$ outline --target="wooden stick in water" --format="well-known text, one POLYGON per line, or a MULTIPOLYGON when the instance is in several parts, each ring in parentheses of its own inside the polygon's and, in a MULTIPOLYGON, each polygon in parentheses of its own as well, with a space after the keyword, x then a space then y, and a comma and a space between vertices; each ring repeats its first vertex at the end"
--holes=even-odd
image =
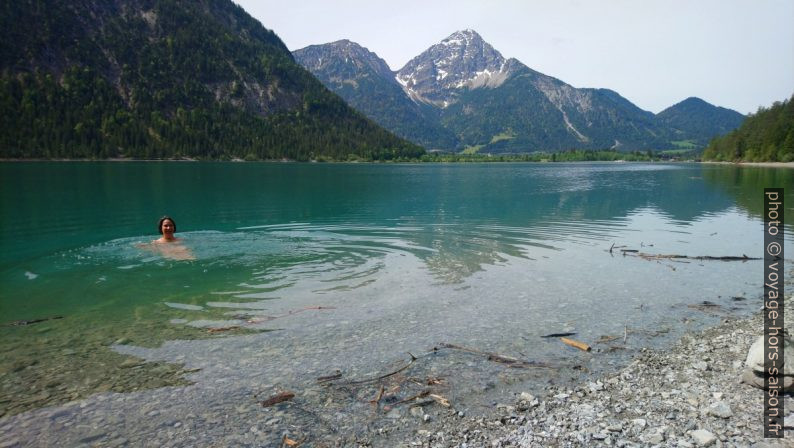
POLYGON ((440 395, 436 394, 429 394, 430 397, 434 400, 441 405, 445 407, 450 407, 451 405, 448 399, 447 399, 440 395))
POLYGON ((571 339, 565 337, 561 337, 560 340, 567 345, 577 348, 581 350, 589 352, 591 349, 591 347, 585 343, 581 342, 571 339))
POLYGON ((282 392, 265 400, 261 403, 262 407, 269 407, 282 402, 290 400, 295 397, 295 394, 291 392, 282 392))

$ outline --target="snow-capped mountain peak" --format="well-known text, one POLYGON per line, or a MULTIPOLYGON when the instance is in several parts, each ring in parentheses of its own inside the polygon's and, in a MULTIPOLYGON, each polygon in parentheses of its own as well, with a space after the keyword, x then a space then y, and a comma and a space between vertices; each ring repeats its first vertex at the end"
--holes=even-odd
POLYGON ((508 65, 504 57, 488 43, 474 30, 466 29, 452 34, 410 61, 396 74, 395 78, 412 98, 444 107, 455 102, 460 90, 466 88, 496 87, 506 80, 508 65))

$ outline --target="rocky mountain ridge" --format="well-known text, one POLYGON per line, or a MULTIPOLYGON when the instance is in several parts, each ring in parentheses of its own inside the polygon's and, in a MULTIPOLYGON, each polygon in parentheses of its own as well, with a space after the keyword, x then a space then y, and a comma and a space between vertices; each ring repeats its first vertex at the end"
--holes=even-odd
POLYGON ((453 133, 442 126, 436 108, 426 102, 418 101, 406 94, 385 62, 375 54, 355 43, 345 40, 341 40, 330 44, 307 47, 294 53, 295 59, 312 73, 328 88, 343 97, 348 104, 363 112, 372 120, 395 133, 425 147, 454 147, 458 142, 453 133))
POLYGON ((374 74, 386 79, 393 76, 391 70, 385 61, 369 50, 349 40, 341 40, 325 45, 334 49, 335 57, 329 58, 324 56, 323 46, 314 46, 306 47, 301 53, 302 65, 312 71, 320 71, 332 69, 329 65, 336 64, 335 68, 343 68, 347 66, 347 70, 343 70, 330 79, 342 81, 352 78, 362 71, 370 71, 374 74))
MULTIPOLYGON (((359 110, 395 133, 432 149, 475 152, 529 152, 541 150, 551 151, 577 148, 592 149, 615 148, 625 150, 665 149, 675 147, 674 140, 703 147, 711 137, 736 127, 737 112, 709 105, 684 111, 675 108, 658 116, 643 110, 613 91, 606 89, 576 88, 558 79, 536 71, 516 59, 506 59, 474 30, 468 29, 454 33, 415 57, 399 70, 387 72, 385 62, 367 76, 379 76, 379 89, 388 89, 394 94, 396 85, 401 88, 404 97, 412 101, 417 112, 411 115, 395 112, 390 102, 375 101, 376 92, 349 82, 361 78, 362 71, 353 68, 372 63, 352 63, 350 71, 329 73, 330 60, 341 60, 343 54, 335 44, 317 45, 294 51, 295 58, 330 88, 359 110), (687 127, 685 122, 701 121, 701 126, 687 127), (311 63, 312 59, 325 61, 324 67, 311 63)), ((367 58, 384 62, 375 54, 368 51, 367 58)), ((348 62, 354 53, 349 51, 344 57, 348 62)), ((346 40, 346 47, 359 46, 346 40)))

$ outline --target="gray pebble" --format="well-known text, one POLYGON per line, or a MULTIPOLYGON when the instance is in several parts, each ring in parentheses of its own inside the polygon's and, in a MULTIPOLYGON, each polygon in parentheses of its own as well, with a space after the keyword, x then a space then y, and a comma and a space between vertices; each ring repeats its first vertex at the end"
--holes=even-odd
POLYGON ((690 434, 698 446, 709 446, 714 443, 717 439, 715 435, 709 431, 703 429, 699 429, 691 432, 690 434))
POLYGON ((733 415, 732 411, 730 407, 726 402, 720 401, 710 405, 707 410, 707 414, 710 415, 725 419, 729 418, 733 415))

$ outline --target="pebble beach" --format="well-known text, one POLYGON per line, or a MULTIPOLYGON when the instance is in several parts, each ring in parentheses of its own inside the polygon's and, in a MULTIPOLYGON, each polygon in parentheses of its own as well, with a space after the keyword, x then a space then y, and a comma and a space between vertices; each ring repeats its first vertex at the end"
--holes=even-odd
MULTIPOLYGON (((741 382, 748 350, 762 332, 763 320, 760 310, 749 318, 726 318, 718 325, 701 332, 686 335, 671 347, 663 350, 642 349, 630 364, 619 370, 572 387, 548 386, 542 394, 521 393, 514 403, 496 405, 493 415, 482 417, 465 417, 450 411, 448 416, 418 431, 416 437, 398 446, 447 447, 531 447, 606 446, 629 447, 794 447, 794 400, 790 394, 784 397, 785 439, 764 439, 762 423, 763 391, 741 382)), ((793 320, 788 314, 785 319, 788 327, 793 320)))

